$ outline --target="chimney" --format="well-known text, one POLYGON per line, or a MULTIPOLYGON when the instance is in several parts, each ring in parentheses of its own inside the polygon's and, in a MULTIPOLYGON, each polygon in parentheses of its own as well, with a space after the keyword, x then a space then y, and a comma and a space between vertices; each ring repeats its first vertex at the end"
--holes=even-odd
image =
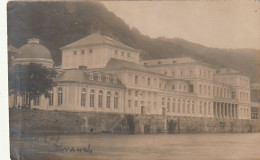
POLYGON ((39 39, 35 38, 30 38, 32 39, 28 39, 28 44, 39 44, 39 39))

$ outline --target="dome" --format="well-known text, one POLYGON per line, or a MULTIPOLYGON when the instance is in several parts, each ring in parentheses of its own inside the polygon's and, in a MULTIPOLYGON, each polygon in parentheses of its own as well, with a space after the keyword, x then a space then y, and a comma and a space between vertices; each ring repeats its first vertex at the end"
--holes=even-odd
POLYGON ((39 40, 34 38, 35 39, 30 39, 28 40, 28 44, 23 45, 18 51, 17 53, 18 53, 15 58, 39 58, 48 59, 52 60, 51 54, 49 50, 44 46, 39 43, 39 40))

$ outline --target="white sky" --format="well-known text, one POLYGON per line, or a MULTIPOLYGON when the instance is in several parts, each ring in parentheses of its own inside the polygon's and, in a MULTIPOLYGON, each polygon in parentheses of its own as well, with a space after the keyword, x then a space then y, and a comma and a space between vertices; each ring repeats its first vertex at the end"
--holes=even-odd
POLYGON ((223 48, 255 48, 260 49, 260 3, 256 0, 214 0, 210 1, 202 0, 198 1, 195 0, 191 1, 103 1, 102 3, 111 11, 121 18, 131 27, 135 27, 142 33, 151 37, 158 37, 163 36, 171 38, 176 37, 182 38, 187 40, 205 45, 205 46, 223 48))

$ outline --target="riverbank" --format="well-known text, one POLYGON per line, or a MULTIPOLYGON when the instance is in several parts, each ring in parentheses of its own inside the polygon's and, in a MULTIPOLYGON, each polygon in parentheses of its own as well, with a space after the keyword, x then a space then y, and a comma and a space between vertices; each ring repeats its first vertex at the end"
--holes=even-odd
POLYGON ((20 110, 10 109, 9 113, 10 121, 10 135, 37 134, 41 135, 52 134, 75 134, 98 133, 106 133, 129 134, 136 133, 237 133, 260 132, 260 127, 259 120, 236 120, 228 119, 206 118, 188 117, 166 116, 144 115, 146 116, 136 115, 129 115, 105 113, 83 112, 48 111, 38 110, 20 110))

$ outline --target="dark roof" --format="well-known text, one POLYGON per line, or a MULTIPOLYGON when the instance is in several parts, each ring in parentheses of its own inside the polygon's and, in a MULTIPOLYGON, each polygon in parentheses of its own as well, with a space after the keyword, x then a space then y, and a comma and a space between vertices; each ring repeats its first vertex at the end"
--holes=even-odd
POLYGON ((130 50, 134 50, 137 51, 137 50, 126 45, 109 37, 102 35, 98 33, 94 33, 94 34, 89 35, 79 40, 72 43, 61 48, 62 49, 66 48, 82 46, 91 45, 104 44, 112 46, 126 49, 130 50))
POLYGON ((50 59, 52 60, 51 54, 49 50, 47 48, 40 44, 32 43, 28 43, 30 44, 26 44, 22 46, 22 47, 18 49, 17 54, 15 58, 39 58, 50 59))
POLYGON ((159 73, 158 73, 154 71, 149 68, 142 65, 131 62, 130 62, 123 60, 122 60, 111 58, 107 64, 105 68, 106 69, 99 69, 102 70, 121 70, 126 69, 138 71, 146 72, 158 75, 159 76, 162 78, 169 80, 174 80, 189 81, 187 80, 186 80, 178 78, 172 77, 159 73))
POLYGON ((109 75, 107 74, 97 73, 93 73, 93 80, 91 80, 89 79, 90 73, 88 73, 84 70, 76 69, 72 69, 68 70, 65 70, 57 76, 56 81, 59 82, 67 82, 82 83, 94 85, 111 87, 124 88, 126 88, 125 87, 119 79, 117 79, 117 83, 113 83, 113 80, 114 76, 109 76, 110 79, 109 82, 106 82, 106 75, 109 75), (98 81, 98 74, 101 74, 101 81, 98 81))
POLYGON ((106 67, 106 69, 130 69, 142 71, 149 72, 151 72, 156 73, 154 72, 148 68, 147 68, 142 65, 127 61, 123 60, 122 60, 111 58, 107 64, 106 67))

